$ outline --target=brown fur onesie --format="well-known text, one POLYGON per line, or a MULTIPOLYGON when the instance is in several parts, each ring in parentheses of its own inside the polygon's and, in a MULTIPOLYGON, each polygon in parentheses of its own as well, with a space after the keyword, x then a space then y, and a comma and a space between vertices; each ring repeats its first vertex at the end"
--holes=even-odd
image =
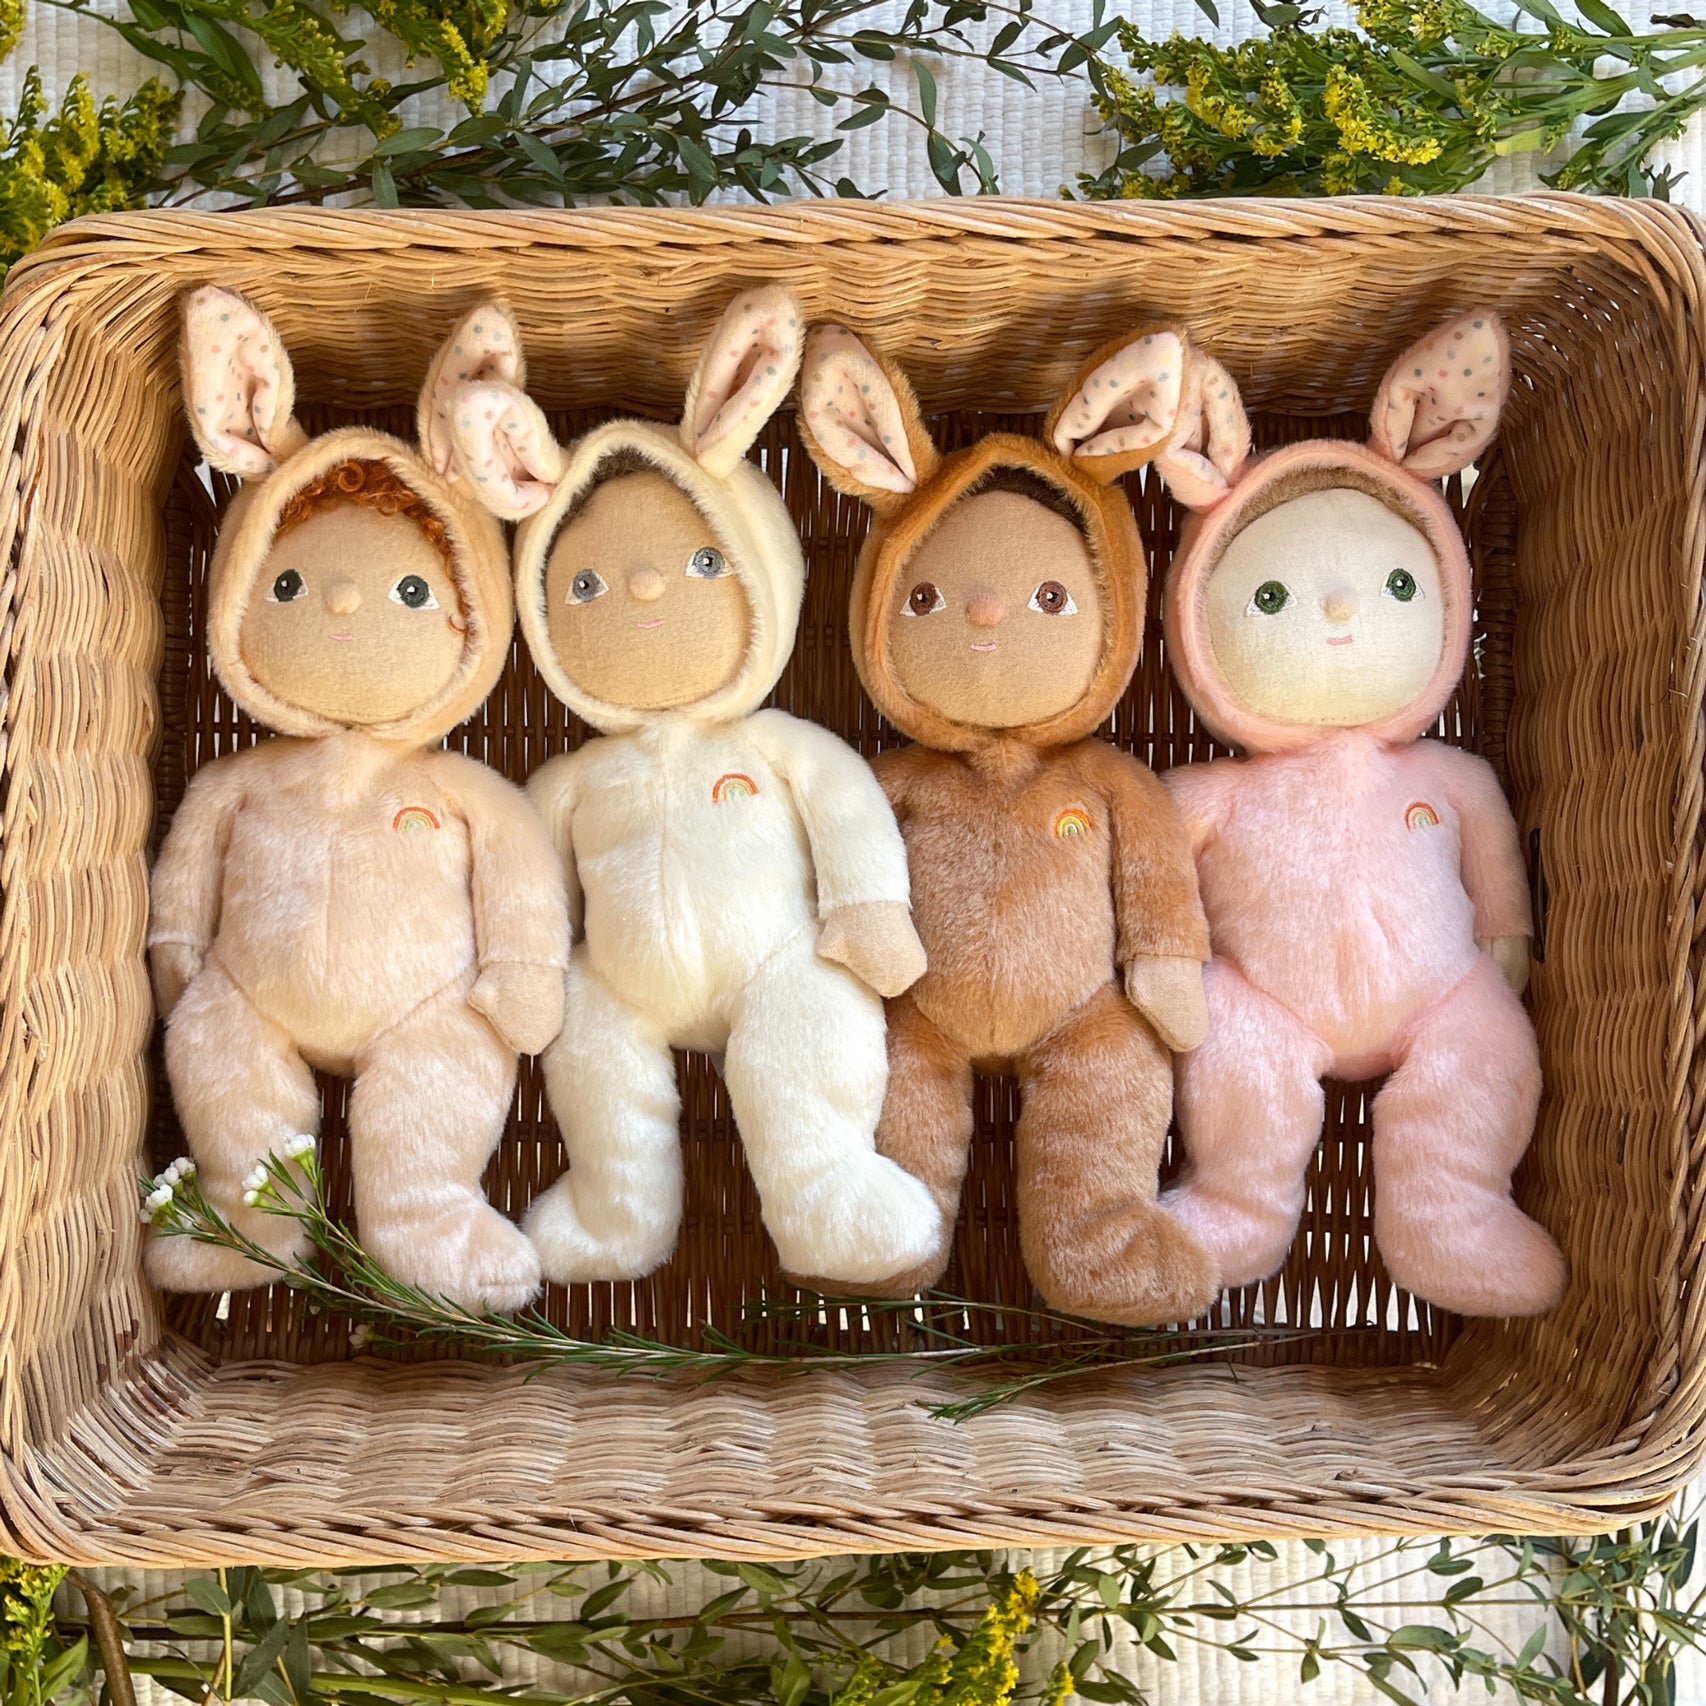
MULTIPOLYGON (((1146 578, 1142 544, 1117 478, 1161 449, 1176 416, 1185 350, 1172 332, 1142 333, 1098 353, 1047 419, 1044 442, 998 434, 950 457, 933 448, 906 380, 836 326, 814 331, 803 366, 801 426, 809 451, 834 485, 869 502, 877 516, 858 566, 852 601, 853 656, 871 699, 916 745, 882 754, 875 765, 902 827, 912 871, 914 917, 929 959, 925 977, 888 1007, 890 1080, 877 1146, 930 1186, 946 1219, 955 1217, 972 1131, 972 1069, 1016 1069, 1024 1096, 1015 1157, 1022 1246, 1033 1281, 1053 1308, 1141 1325, 1190 1317, 1212 1298, 1218 1278, 1204 1249, 1156 1203, 1157 1168, 1171 1114, 1171 1047, 1190 1048, 1202 1037, 1201 967, 1209 946, 1187 841, 1167 794, 1147 767, 1098 738, 1138 660, 1146 578)), ((944 1264, 894 1277, 888 1290, 934 1284, 944 1264)))

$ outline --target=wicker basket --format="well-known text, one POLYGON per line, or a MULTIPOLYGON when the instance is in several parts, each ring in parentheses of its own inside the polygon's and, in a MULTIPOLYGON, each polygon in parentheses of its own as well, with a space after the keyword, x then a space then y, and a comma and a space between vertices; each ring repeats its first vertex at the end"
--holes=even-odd
MULTIPOLYGON (((1700 1266, 1702 758, 1703 253, 1685 215, 1658 205, 1550 198, 1088 207, 1014 202, 512 215, 326 212, 104 217, 71 225, 15 271, 0 310, 3 743, 0 759, 0 1545, 31 1554, 152 1564, 705 1554, 753 1558, 843 1550, 1365 1531, 1584 1530, 1652 1508, 1697 1464, 1706 1405, 1700 1266), (1502 433, 1462 506, 1480 577, 1479 661, 1446 722, 1502 770, 1545 888, 1544 951, 1532 988, 1548 1089, 1520 1197, 1564 1242, 1575 1278, 1559 1311, 1532 1324, 1459 1323, 1395 1291, 1370 1247, 1365 1088, 1337 1090, 1294 1257, 1276 1280, 1224 1300, 1218 1323, 1316 1323, 1307 1338, 1183 1367, 1096 1371, 957 1425, 925 1413, 969 1378, 884 1357, 791 1377, 747 1373, 712 1383, 352 1356, 343 1328, 279 1292, 161 1303, 139 1275, 135 1172, 181 1145, 161 1081, 143 953, 148 856, 195 764, 256 735, 207 678, 202 630, 207 553, 227 490, 198 471, 179 418, 175 298, 190 283, 228 282, 273 315, 293 355, 310 429, 357 415, 401 427, 430 351, 459 310, 497 290, 520 314, 535 392, 564 434, 614 410, 671 413, 701 340, 736 287, 771 277, 794 285, 812 316, 841 316, 901 358, 947 440, 1034 415, 1092 346, 1144 316, 1182 319, 1235 371, 1268 442, 1321 426, 1357 434, 1382 369, 1408 337, 1472 300, 1509 317, 1518 379, 1502 433)), ((705 1060, 683 1061, 690 1206, 678 1259, 645 1284, 553 1293, 553 1314, 585 1332, 619 1326, 689 1344, 706 1322, 766 1344, 741 1308, 774 1274, 719 1082, 705 1060)), ((784 417, 760 447, 807 539, 811 591, 779 702, 872 750, 885 736, 853 675, 843 621, 863 513, 822 486, 784 417)), ((976 1157, 948 1288, 1017 1306, 1000 1331, 1035 1338, 1009 1190, 1013 1086, 981 1084, 976 1157)), ((516 777, 580 736, 520 654, 462 743, 516 777)), ((1209 752, 1169 678, 1156 622, 1113 733, 1158 767, 1209 752)), ((563 1165, 532 1069, 487 1187, 515 1211, 563 1165)), ((1162 568, 1176 519, 1155 481, 1130 487, 1162 568)), ((892 1327, 842 1319, 821 1336, 846 1350, 895 1349, 892 1327)), ((342 1191, 342 1085, 327 1082, 328 1167, 342 1191)))

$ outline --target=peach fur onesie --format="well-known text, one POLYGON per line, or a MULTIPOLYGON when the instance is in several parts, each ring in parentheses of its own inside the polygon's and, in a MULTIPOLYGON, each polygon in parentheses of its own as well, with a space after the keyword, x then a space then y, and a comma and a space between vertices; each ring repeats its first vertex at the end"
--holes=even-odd
MULTIPOLYGON (((825 476, 876 512, 856 570, 850 623, 855 664, 874 703, 915 744, 881 753, 875 765, 906 839, 927 972, 889 1008, 890 1085, 877 1145, 930 1185, 947 1229, 953 1227, 973 1130, 972 1068, 1016 1068, 1023 1093, 1015 1159, 1021 1242, 1030 1277, 1051 1307, 1137 1325, 1183 1319, 1203 1309, 1216 1291, 1216 1270, 1192 1234, 1157 1206, 1157 1170, 1171 1114, 1171 1046, 1190 1046, 1202 1033, 1201 969, 1209 944, 1184 831, 1165 791, 1147 767, 1097 736, 1125 691, 1139 655, 1146 580, 1143 546, 1118 476, 1152 458, 1172 430, 1183 381, 1181 338, 1165 328, 1118 339, 1087 361, 1045 422, 1044 441, 999 433, 951 456, 933 446, 906 377, 837 325, 813 330, 802 377, 802 434, 825 476), (906 664, 895 649, 929 633, 929 659, 906 664)), ((890 1276, 882 1289, 904 1293, 937 1281, 948 1257, 924 1267, 890 1276)))
MULTIPOLYGON (((244 480, 220 533, 209 578, 209 648, 222 685, 245 711, 283 736, 203 765, 175 814, 152 877, 149 939, 172 1091, 207 1201, 246 1235, 287 1260, 306 1255, 300 1224, 245 1204, 243 1178, 265 1155, 285 1156, 319 1125, 314 1067, 355 1077, 349 1115, 356 1209, 363 1246, 396 1278, 475 1308, 518 1308, 538 1289, 538 1263, 526 1238, 483 1199, 480 1175, 506 1124, 519 1051, 539 1050, 558 1030, 568 930, 560 868, 524 795, 481 763, 435 745, 484 700, 507 658, 513 624, 506 551, 499 530, 451 473, 445 406, 456 384, 480 372, 520 376, 520 353, 508 314, 491 304, 470 314, 438 354, 420 398, 420 449, 359 426, 307 440, 294 418, 291 366, 272 324, 240 297, 209 287, 186 301, 184 384, 195 438, 211 464, 244 480), (311 564, 304 534, 280 534, 280 517, 294 496, 348 463, 383 468, 434 515, 448 549, 436 600, 424 579, 384 596, 401 571, 390 552, 411 536, 345 501, 319 518, 329 548, 311 564), (303 670, 320 660, 320 697, 274 692, 275 676, 250 657, 250 607, 293 625, 289 641, 303 670), (396 704, 372 717, 325 709, 375 669, 395 676, 396 704), (422 682, 419 640, 435 631, 448 649, 437 684, 422 682), (401 649, 378 658, 385 622, 401 649)), ((164 1288, 214 1291, 268 1282, 272 1270, 214 1245, 162 1234, 147 1244, 149 1275, 164 1288)))
POLYGON ((777 487, 745 454, 794 381, 804 331, 792 293, 774 285, 736 298, 705 346, 678 426, 615 419, 562 449, 536 407, 514 387, 470 385, 454 415, 458 454, 487 504, 520 522, 513 550, 520 620, 539 672, 566 706, 603 734, 538 770, 528 787, 561 853, 581 938, 573 951, 562 1036, 545 1057, 549 1095, 569 1153, 569 1171, 535 1203, 526 1221, 548 1276, 565 1282, 640 1277, 670 1257, 684 1207, 675 1047, 718 1054, 766 1225, 785 1268, 858 1283, 932 1256, 940 1231, 929 1193, 873 1147, 887 1073, 881 991, 906 988, 924 961, 909 919, 905 852, 885 797, 864 760, 827 731, 763 704, 792 652, 806 573, 798 537, 777 487), (727 675, 677 696, 666 691, 712 643, 703 596, 715 591, 743 625, 715 636, 730 645, 727 675), (558 642, 592 616, 608 623, 595 655, 573 664, 558 642), (625 686, 593 693, 586 675, 618 667, 625 686), (616 510, 606 533, 584 533, 608 492, 616 510), (690 649, 666 663, 671 634, 690 649), (687 532, 674 544, 670 516, 687 532))
POLYGON ((1282 1264, 1304 1207, 1306 1170, 1322 1130, 1324 1075, 1356 1080, 1391 1073, 1373 1104, 1374 1236, 1392 1278, 1425 1300, 1467 1314, 1522 1315, 1552 1307, 1567 1277, 1558 1247, 1511 1201, 1509 1179, 1533 1132, 1541 1081, 1535 1035, 1517 995, 1527 975, 1530 902, 1516 826, 1492 770, 1481 758, 1421 735, 1434 723, 1462 675, 1473 620, 1470 570, 1462 535, 1435 482, 1469 464, 1492 437, 1509 384, 1508 340, 1494 315, 1473 312, 1440 327, 1393 363, 1373 404, 1369 444, 1314 440, 1251 459, 1248 424, 1231 377, 1200 353, 1176 438, 1157 466, 1192 516, 1166 588, 1166 636, 1173 667, 1205 726, 1249 756, 1178 768, 1165 778, 1189 828, 1213 941, 1207 1040, 1178 1063, 1177 1104, 1187 1172, 1163 1201, 1213 1249, 1229 1286, 1262 1279, 1282 1264))

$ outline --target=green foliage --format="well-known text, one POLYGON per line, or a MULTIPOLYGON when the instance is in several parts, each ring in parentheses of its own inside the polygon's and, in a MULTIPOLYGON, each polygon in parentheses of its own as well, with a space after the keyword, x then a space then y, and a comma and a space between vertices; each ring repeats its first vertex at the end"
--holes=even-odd
POLYGON ((321 201, 332 194, 392 205, 565 205, 596 198, 651 204, 735 192, 764 201, 780 195, 882 193, 833 172, 849 131, 894 118, 920 127, 934 176, 949 193, 994 189, 997 173, 980 137, 952 139, 937 127, 934 74, 918 61, 916 107, 858 81, 857 65, 914 53, 979 60, 1020 81, 1072 75, 1112 36, 1111 22, 1074 37, 1035 17, 1035 0, 914 0, 892 30, 868 23, 875 0, 469 0, 375 0, 365 8, 419 74, 396 84, 373 74, 362 54, 369 44, 338 29, 351 0, 133 0, 119 17, 90 11, 90 0, 46 0, 105 22, 207 105, 192 139, 172 149, 148 190, 151 202, 186 202, 209 193, 261 206, 321 201), (770 94, 802 89, 835 120, 825 133, 757 139, 749 116, 770 94), (438 91, 462 103, 467 115, 449 129, 406 123, 405 102, 438 91), (269 108, 256 54, 271 57, 292 86, 269 108), (1006 20, 984 48, 973 47, 966 28, 1000 12, 1006 20))
POLYGON ((1095 106, 1123 146, 1109 170, 1078 180, 1084 197, 1449 192, 1472 186, 1500 156, 1550 152, 1587 119, 1578 147, 1548 181, 1562 188, 1664 196, 1673 181, 1647 164, 1654 147, 1679 134, 1706 102, 1706 25, 1687 15, 1656 18, 1653 32, 1637 33, 1603 0, 1579 0, 1579 17, 1569 21, 1547 0, 1518 0, 1515 25, 1498 22, 1464 0, 1358 0, 1359 30, 1318 27, 1321 11, 1255 0, 1269 34, 1228 47, 1180 35, 1155 43, 1124 21, 1116 33, 1128 67, 1092 62, 1095 106), (1643 111, 1614 111, 1629 96, 1651 103, 1643 111))
MULTIPOLYGON (((275 1706, 385 1706, 394 1702, 626 1702, 641 1706, 1061 1706, 1073 1694, 1101 1706, 1139 1706, 1129 1653, 1166 1666, 1192 1647, 1287 1669, 1309 1684, 1331 1666, 1347 1667, 1381 1698, 1419 1704, 1433 1681, 1555 1706, 1659 1706, 1673 1698, 1676 1653, 1706 1636, 1706 1615, 1688 1589, 1697 1533, 1693 1514, 1682 1510, 1616 1536, 1592 1540, 1401 1541, 1341 1558, 1320 1541, 1287 1548, 1299 1566, 1258 1587, 1239 1566, 1281 1558, 1272 1544, 1078 1549, 1039 1577, 1008 1554, 987 1551, 705 1566, 725 1587, 692 1612, 654 1616, 639 1592, 671 1581, 665 1564, 556 1564, 340 1571, 233 1569, 189 1577, 160 1599, 90 1596, 113 1616, 113 1639, 68 1615, 44 1639, 78 1660, 56 1679, 62 1701, 90 1700, 95 1669, 110 1685, 121 1668, 196 1702, 254 1696, 275 1706), (503 1685, 506 1658, 530 1654, 576 1668, 577 1693, 528 1693, 503 1685), (897 1657, 920 1632, 932 1642, 922 1661, 908 1666, 897 1657), (1519 1610, 1508 1643, 1491 1632, 1492 1613, 1519 1610)), ((12 1694, 5 1706, 39 1706, 32 1696, 12 1694)))

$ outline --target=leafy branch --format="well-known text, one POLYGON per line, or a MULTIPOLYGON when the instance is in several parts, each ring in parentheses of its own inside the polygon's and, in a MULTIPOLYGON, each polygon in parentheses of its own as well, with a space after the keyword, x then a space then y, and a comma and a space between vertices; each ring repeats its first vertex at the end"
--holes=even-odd
POLYGON ((961 1398, 919 1401, 932 1417, 958 1422, 1013 1401, 1029 1391, 1094 1370, 1167 1366, 1280 1340, 1315 1336, 1311 1329, 1131 1333, 1111 1330, 1048 1310, 1022 1311, 933 1293, 922 1299, 767 1298, 747 1307, 747 1317, 821 1325, 831 1310, 893 1316, 909 1330, 911 1349, 834 1353, 804 1342, 784 1352, 757 1352, 711 1327, 700 1329, 702 1349, 652 1341, 617 1328, 602 1342, 576 1339, 534 1308, 511 1318, 481 1314, 397 1280, 376 1263, 326 1206, 323 1177, 311 1139, 301 1138, 282 1155, 268 1155, 244 1182, 248 1206, 298 1223, 307 1235, 310 1260, 293 1262, 242 1231, 205 1199, 193 1161, 183 1157, 142 1185, 141 1217, 158 1236, 182 1236, 230 1250, 272 1270, 316 1312, 329 1312, 356 1322, 354 1341, 361 1348, 396 1348, 431 1343, 542 1365, 579 1365, 626 1373, 714 1378, 740 1370, 765 1369, 791 1375, 820 1368, 897 1364, 917 1373, 947 1368, 977 1372, 985 1383, 961 1398), (986 1344, 970 1336, 974 1319, 1016 1314, 1052 1336, 1042 1342, 986 1344))
MULTIPOLYGON (((661 1562, 322 1570, 235 1568, 194 1575, 155 1599, 116 1589, 106 1607, 123 1640, 90 1642, 98 1627, 69 1615, 30 1624, 42 1651, 68 1655, 59 1678, 113 1677, 111 1658, 186 1698, 212 1703, 253 1696, 280 1706, 379 1706, 392 1702, 637 1703, 648 1706, 1060 1706, 1072 1693, 1103 1706, 1141 1706, 1134 1651, 1151 1667, 1174 1664, 1188 1650, 1291 1668, 1304 1684, 1339 1666, 1380 1697, 1415 1706, 1442 1680, 1556 1706, 1655 1706, 1674 1697, 1676 1655, 1706 1637, 1701 1597, 1691 1586, 1699 1528, 1690 1507, 1616 1535, 1590 1539, 1405 1540, 1339 1550, 1321 1542, 1076 1549, 1051 1568, 1015 1569, 1005 1553, 982 1551, 697 1566, 719 1586, 695 1610, 655 1616, 640 1595, 673 1579, 661 1562), (520 1655, 573 1667, 574 1691, 525 1692, 503 1681, 520 1655), (933 1643, 921 1662, 899 1658, 921 1632, 933 1643)), ((4 1706, 39 1706, 13 1691, 4 1706)))

